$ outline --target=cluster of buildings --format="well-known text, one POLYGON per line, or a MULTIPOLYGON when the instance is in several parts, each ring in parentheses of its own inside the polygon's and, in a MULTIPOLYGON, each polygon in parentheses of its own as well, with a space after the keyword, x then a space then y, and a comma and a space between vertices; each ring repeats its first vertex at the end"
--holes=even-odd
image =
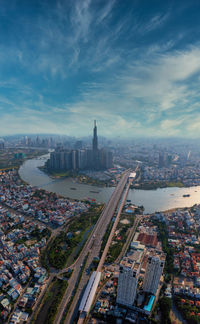
POLYGON ((19 215, 11 214, 6 208, 0 207, 0 220, 1 224, 0 237, 0 323, 6 322, 9 317, 10 319, 9 323, 17 323, 26 322, 29 316, 31 310, 34 306, 41 291, 47 280, 47 273, 45 269, 40 266, 40 249, 46 245, 46 229, 45 225, 38 225, 36 226, 34 221, 26 220, 24 219, 23 215, 19 215), (36 227, 42 238, 40 239, 34 234, 36 227))
POLYGON ((96 303, 94 310, 94 315, 98 314, 109 316, 126 320, 127 322, 136 323, 139 316, 148 316, 151 314, 152 308, 158 297, 162 283, 162 277, 166 256, 162 250, 161 242, 158 241, 157 234, 157 227, 151 223, 148 217, 147 217, 142 220, 138 229, 132 241, 126 254, 122 259, 119 265, 115 264, 109 265, 105 268, 103 281, 104 279, 106 282, 96 303))
POLYGON ((10 171, 5 171, 0 172, 0 202, 4 203, 8 206, 17 210, 23 213, 34 217, 45 223, 51 223, 60 226, 64 224, 66 220, 74 215, 87 211, 90 206, 86 203, 77 201, 73 201, 68 199, 59 197, 55 194, 44 191, 23 183, 19 178, 17 171, 12 170, 10 171))
POLYGON ((136 236, 130 246, 130 249, 126 257, 123 258, 120 264, 119 273, 117 293, 117 303, 128 307, 133 306, 140 306, 143 304, 143 309, 147 314, 152 310, 147 307, 150 300, 154 300, 158 290, 161 277, 164 268, 165 260, 165 255, 160 248, 157 238, 156 233, 152 234, 152 232, 141 232, 136 234, 136 236), (148 304, 144 303, 146 296, 146 292, 148 296, 148 304), (143 285, 138 285, 140 279, 143 285))
POLYGON ((125 142, 124 145, 119 147, 115 147, 114 152, 115 158, 115 162, 130 168, 134 168, 138 163, 142 165, 155 165, 157 168, 168 167, 172 164, 177 160, 179 156, 174 152, 174 148, 165 148, 154 145, 151 143, 145 143, 136 144, 136 142, 128 145, 125 142))
POLYGON ((168 242, 169 246, 173 247, 174 251, 174 269, 176 270, 177 274, 174 280, 174 293, 195 298, 200 300, 200 258, 199 247, 200 239, 199 235, 200 223, 200 205, 196 205, 187 209, 178 209, 174 211, 166 213, 157 213, 155 216, 158 220, 166 223, 168 231, 168 242))
POLYGON ((24 136, 21 141, 21 144, 28 147, 36 147, 51 148, 55 147, 55 142, 53 138, 51 137, 40 138, 39 136, 33 137, 24 136))
POLYGON ((142 180, 143 182, 156 181, 165 181, 180 182, 185 186, 190 186, 199 185, 200 183, 200 170, 198 166, 189 166, 179 167, 171 166, 167 167, 159 168, 152 166, 145 166, 143 167, 142 176, 142 180))
POLYGON ((61 147, 57 147, 54 152, 50 153, 50 158, 47 163, 47 168, 51 170, 82 170, 86 169, 99 170, 111 168, 113 165, 113 159, 112 152, 103 148, 101 149, 98 148, 98 141, 96 121, 95 120, 93 135, 92 149, 81 149, 67 150, 61 147))
MULTIPOLYGON (((181 182, 185 186, 190 187, 188 186, 200 185, 200 159, 198 151, 192 146, 184 146, 176 143, 170 144, 154 145, 151 143, 132 144, 126 145, 114 148, 114 159, 115 163, 126 167, 135 168, 139 165, 140 167, 140 173, 141 177, 137 180, 141 186, 143 185, 154 184, 157 182, 181 182)), ((137 183, 135 187, 139 187, 137 183)))
POLYGON ((168 167, 170 166, 173 160, 173 155, 166 152, 159 152, 158 162, 158 166, 159 168, 168 167))

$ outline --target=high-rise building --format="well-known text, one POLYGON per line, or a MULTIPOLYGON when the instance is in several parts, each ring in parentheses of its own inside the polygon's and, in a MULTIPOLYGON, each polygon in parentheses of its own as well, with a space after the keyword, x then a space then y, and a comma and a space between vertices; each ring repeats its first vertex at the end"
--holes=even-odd
POLYGON ((95 170, 101 169, 100 158, 100 153, 98 149, 98 141, 97 132, 96 119, 94 122, 93 136, 92 149, 92 168, 95 170))
POLYGON ((70 151, 65 151, 65 169, 68 170, 72 169, 72 158, 71 157, 72 155, 70 151))
POLYGON ((86 152, 86 158, 87 164, 86 168, 91 169, 93 168, 93 153, 92 149, 87 149, 86 152))
POLYGON ((86 168, 87 164, 87 159, 86 150, 79 150, 79 169, 80 169, 82 170, 86 168))
POLYGON ((106 156, 105 161, 105 168, 107 169, 112 168, 113 164, 113 155, 111 151, 106 150, 105 158, 106 156))
POLYGON ((63 170, 65 169, 65 152, 63 151, 61 152, 60 153, 60 169, 63 170))
POLYGON ((77 158, 77 151, 76 150, 72 150, 71 155, 72 153, 72 169, 75 170, 78 168, 78 164, 77 161, 78 163, 77 158))
POLYGON ((97 132, 96 119, 94 122, 93 137, 93 152, 96 151, 98 151, 98 141, 97 132))
POLYGON ((4 140, 0 138, 0 149, 4 149, 5 146, 4 141, 4 140))
POLYGON ((167 153, 168 152, 161 152, 159 153, 158 166, 160 168, 165 167, 169 167, 171 165, 173 158, 173 156, 172 155, 167 153))
POLYGON ((75 149, 82 149, 83 146, 83 142, 81 141, 76 141, 75 145, 75 149))
POLYGON ((161 168, 165 166, 165 157, 163 152, 160 152, 159 154, 158 167, 161 168))
POLYGON ((143 288, 144 291, 147 292, 151 293, 155 295, 157 290, 164 267, 165 259, 165 255, 161 253, 154 253, 149 255, 147 265, 146 271, 144 279, 143 288))
POLYGON ((126 257, 121 261, 120 265, 117 294, 117 303, 127 306, 132 306, 134 302, 136 295, 137 289, 138 279, 140 268, 140 264, 134 261, 133 261, 127 257, 126 257))
MULTIPOLYGON (((69 169, 78 170, 89 169, 98 170, 107 169, 113 167, 113 159, 112 152, 102 149, 98 150, 98 145, 97 128, 96 121, 94 121, 94 125, 92 145, 92 149, 83 150, 83 149, 70 150, 65 149, 61 146, 57 146, 54 152, 50 153, 50 159, 47 164, 48 167, 53 170, 71 170, 69 169)), ((77 146, 81 147, 83 142, 77 141, 77 146)))
POLYGON ((35 144, 36 146, 40 146, 40 139, 38 135, 36 138, 36 143, 35 144))

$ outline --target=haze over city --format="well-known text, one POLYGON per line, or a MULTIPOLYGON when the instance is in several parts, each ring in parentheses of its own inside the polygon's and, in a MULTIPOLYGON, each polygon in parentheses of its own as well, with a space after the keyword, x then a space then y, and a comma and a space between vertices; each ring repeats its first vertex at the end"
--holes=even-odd
POLYGON ((38 0, 30 1, 18 0, 10 2, 2 0, 0 8, 1 29, 0 58, 1 67, 0 80, 0 135, 23 133, 51 133, 78 136, 88 135, 88 127, 94 119, 98 120, 100 134, 109 137, 143 137, 147 136, 164 137, 198 137, 200 117, 199 112, 199 85, 200 55, 199 32, 200 25, 199 18, 200 3, 196 1, 150 1, 138 1, 96 0, 44 1, 38 0))
POLYGON ((200 324, 200 104, 199 100, 200 76, 200 0, 189 0, 0 0, 0 324, 11 324, 115 324, 200 324))

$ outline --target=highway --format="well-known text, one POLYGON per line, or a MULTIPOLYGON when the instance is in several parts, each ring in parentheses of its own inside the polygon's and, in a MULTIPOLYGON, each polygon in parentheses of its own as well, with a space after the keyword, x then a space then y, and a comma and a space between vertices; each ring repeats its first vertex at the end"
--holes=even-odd
MULTIPOLYGON (((126 201, 127 196, 129 191, 130 186, 132 183, 132 179, 129 179, 129 182, 127 186, 120 204, 115 221, 113 225, 105 247, 100 260, 97 268, 97 272, 101 272, 103 266, 106 259, 107 254, 111 243, 115 232, 119 221, 122 210, 126 201)), ((84 319, 81 313, 78 322, 78 324, 82 324, 84 320, 84 319)))
MULTIPOLYGON (((69 284, 66 291, 59 308, 57 312, 57 315, 54 321, 54 324, 59 324, 63 316, 66 307, 71 297, 77 281, 78 279, 80 270, 86 256, 88 255, 88 257, 85 268, 87 269, 90 265, 94 257, 99 255, 100 250, 103 237, 110 222, 114 214, 120 200, 128 179, 130 172, 126 171, 115 189, 109 201, 103 210, 96 224, 79 257, 76 261, 71 268, 75 269, 69 281, 69 284)), ((84 271, 74 298, 69 310, 66 318, 64 323, 69 324, 72 322, 74 315, 78 309, 77 305, 83 289, 87 283, 89 276, 84 271)))
POLYGON ((116 218, 111 231, 105 247, 99 263, 97 270, 97 272, 101 272, 103 264, 104 264, 109 248, 118 224, 122 210, 126 201, 127 196, 129 191, 130 185, 132 184, 132 180, 129 180, 129 182, 125 191, 121 202, 120 205, 116 218))

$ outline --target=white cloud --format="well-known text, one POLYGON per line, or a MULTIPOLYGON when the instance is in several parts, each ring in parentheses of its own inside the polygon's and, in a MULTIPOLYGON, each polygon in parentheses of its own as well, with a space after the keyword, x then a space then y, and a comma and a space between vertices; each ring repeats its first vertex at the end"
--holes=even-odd
POLYGON ((104 22, 105 18, 109 17, 108 16, 111 12, 115 3, 115 0, 111 0, 113 1, 108 1, 105 7, 103 7, 98 15, 97 22, 97 24, 104 22))
MULTIPOLYGON (((166 110, 177 106, 184 105, 191 101, 191 94, 195 94, 195 89, 191 89, 189 79, 200 72, 200 48, 196 47, 183 52, 176 52, 165 55, 155 55, 150 61, 147 57, 147 62, 144 57, 143 61, 138 61, 123 75, 121 80, 124 84, 124 92, 131 98, 141 98, 144 102, 150 105, 158 105, 157 109, 166 110)), ((198 88, 198 81, 196 85, 198 88)))
MULTIPOLYGON (((94 10, 95 6, 92 0, 59 1, 44 13, 37 17, 37 24, 32 25, 32 33, 30 39, 19 42, 18 46, 4 45, 0 46, 0 60, 2 70, 5 63, 12 63, 15 68, 16 62, 27 74, 24 79, 29 78, 29 82, 33 87, 26 84, 17 84, 18 80, 5 84, 2 78, 0 85, 0 91, 5 86, 11 95, 0 95, 0 110, 8 106, 13 113, 9 122, 8 113, 1 116, 0 124, 2 133, 6 131, 6 122, 10 125, 12 133, 20 130, 38 132, 40 126, 43 132, 52 131, 57 133, 66 132, 72 135, 88 135, 88 126, 96 118, 104 135, 111 136, 117 134, 124 136, 139 136, 151 134, 172 136, 185 135, 185 128, 190 136, 197 134, 199 117, 200 45, 175 51, 176 39, 163 39, 158 42, 156 38, 153 43, 138 48, 133 36, 143 37, 151 32, 160 28, 167 22, 170 14, 155 14, 147 22, 145 18, 142 24, 136 14, 128 14, 111 26, 109 24, 117 4, 116 0, 105 1, 98 12, 94 10), (60 91, 59 105, 52 103, 55 89, 59 95, 60 86, 69 91, 70 100, 66 99, 64 92, 60 91), (33 76, 44 80, 44 90, 34 90, 33 76), (131 38, 130 43, 126 40, 131 38), (193 113, 195 120, 191 117, 193 113)), ((26 19, 24 29, 29 26, 26 19)))

